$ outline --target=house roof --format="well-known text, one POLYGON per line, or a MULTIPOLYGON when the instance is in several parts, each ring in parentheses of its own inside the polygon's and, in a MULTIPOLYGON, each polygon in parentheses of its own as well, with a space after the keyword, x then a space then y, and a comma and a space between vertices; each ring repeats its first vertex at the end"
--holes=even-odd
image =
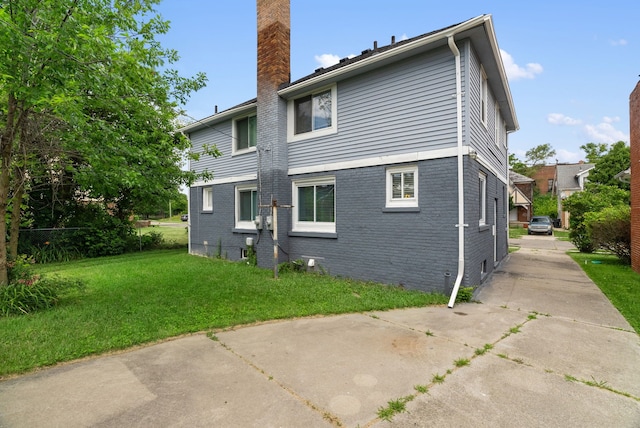
MULTIPOLYGON (((342 59, 339 63, 329 67, 316 69, 315 72, 293 82, 282 85, 278 93, 285 98, 291 98, 348 77, 355 76, 411 56, 442 46, 447 46, 449 36, 455 41, 470 39, 482 63, 488 78, 487 81, 493 92, 503 116, 508 131, 516 131, 519 127, 511 94, 496 38, 491 15, 482 15, 463 22, 388 45, 365 50, 358 56, 342 59)), ((183 132, 190 132, 212 125, 233 115, 241 113, 243 108, 255 108, 256 98, 188 125, 179 130, 183 132)))
POLYGON ((613 177, 623 182, 629 183, 631 179, 631 168, 625 169, 627 170, 622 171, 613 177))
POLYGON ((518 173, 511 170, 509 170, 509 180, 513 183, 526 183, 533 182, 536 181, 532 178, 523 175, 518 173))
POLYGON ((583 163, 576 164, 558 164, 556 169, 557 173, 557 190, 572 189, 579 189, 580 187, 578 177, 587 173, 594 168, 595 164, 583 163))

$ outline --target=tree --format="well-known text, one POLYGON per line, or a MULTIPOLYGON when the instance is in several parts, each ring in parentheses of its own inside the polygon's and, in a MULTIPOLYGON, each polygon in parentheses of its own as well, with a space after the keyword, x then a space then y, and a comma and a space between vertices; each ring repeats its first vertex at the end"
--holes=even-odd
POLYGON ((607 144, 603 143, 596 143, 590 142, 586 144, 579 147, 585 152, 587 161, 590 163, 596 163, 607 151, 607 144))
MULTIPOLYGON (((15 224, 20 224, 22 200, 31 190, 33 171, 46 172, 55 182, 62 172, 69 174, 85 197, 113 204, 115 214, 124 218, 136 201, 151 199, 166 200, 178 185, 195 178, 193 174, 180 170, 180 159, 189 144, 185 137, 173 133, 178 104, 185 102, 189 93, 202 87, 206 79, 202 73, 188 79, 165 67, 179 59, 175 51, 163 49, 154 37, 169 30, 168 23, 155 14, 153 7, 160 0, 0 0, 0 96, 3 100, 0 109, 0 219, 9 217, 10 233, 5 222, 0 220, 0 235, 17 239, 15 224), (37 143, 49 143, 49 153, 36 149, 37 143), (44 124, 49 117, 58 124, 53 130, 44 124)), ((7 284, 7 242, 0 238, 0 284, 7 284)))
POLYGON ((529 171, 527 165, 515 156, 512 152, 509 156, 508 160, 509 164, 511 170, 515 172, 523 175, 527 175, 529 171))
POLYGON ((546 160, 556 155, 556 151, 548 144, 541 144, 529 150, 525 153, 526 157, 525 163, 533 168, 534 168, 546 165, 546 160))
POLYGON ((603 154, 597 161, 593 170, 589 174, 588 178, 590 182, 596 183, 604 185, 615 186, 624 189, 629 189, 629 183, 625 183, 615 178, 615 175, 629 168, 630 166, 630 148, 624 141, 619 141, 612 145, 606 154, 603 154))

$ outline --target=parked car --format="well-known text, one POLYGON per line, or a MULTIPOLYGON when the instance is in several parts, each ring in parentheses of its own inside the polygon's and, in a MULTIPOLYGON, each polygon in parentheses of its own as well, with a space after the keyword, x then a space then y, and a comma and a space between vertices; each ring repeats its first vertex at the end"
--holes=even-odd
POLYGON ((550 217, 546 216, 534 216, 529 223, 528 230, 529 235, 536 233, 543 233, 549 235, 553 235, 553 225, 550 217))
POLYGON ((188 221, 188 214, 185 214, 181 215, 181 221, 185 222, 188 221))

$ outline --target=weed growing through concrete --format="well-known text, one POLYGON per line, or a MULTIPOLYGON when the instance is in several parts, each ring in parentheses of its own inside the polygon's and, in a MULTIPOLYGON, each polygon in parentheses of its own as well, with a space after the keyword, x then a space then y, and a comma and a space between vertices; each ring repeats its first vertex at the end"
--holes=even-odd
POLYGON ((462 367, 466 366, 470 364, 470 360, 465 358, 462 358, 454 361, 454 365, 457 367, 462 367))
POLYGON ((429 330, 428 330, 425 332, 426 336, 434 336, 433 332, 432 332, 429 330))
POLYGON ((212 332, 208 332, 207 335, 208 338, 214 341, 218 342, 219 340, 219 338, 212 332))
POLYGON ((477 348, 475 351, 475 355, 478 356, 484 355, 487 352, 492 349, 493 349, 493 345, 488 343, 484 345, 483 348, 477 348))
POLYGON ((409 396, 402 397, 396 400, 389 401, 387 407, 382 408, 382 407, 378 409, 378 417, 383 420, 390 421, 392 417, 396 414, 404 412, 406 409, 406 403, 412 401, 415 397, 415 395, 407 395, 409 396))
POLYGON ((428 386, 424 385, 415 385, 414 388, 417 392, 423 394, 428 392, 428 386))
POLYGON ((432 383, 436 384, 444 382, 446 375, 444 375, 434 374, 432 378, 432 383))

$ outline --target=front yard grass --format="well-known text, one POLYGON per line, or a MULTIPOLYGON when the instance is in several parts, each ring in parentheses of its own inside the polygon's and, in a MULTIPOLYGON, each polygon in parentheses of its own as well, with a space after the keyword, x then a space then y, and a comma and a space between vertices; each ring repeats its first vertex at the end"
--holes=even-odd
POLYGON ((640 334, 640 275, 632 270, 631 267, 620 262, 616 256, 610 254, 596 253, 589 254, 573 251, 568 253, 583 269, 586 273, 598 286, 611 302, 629 322, 636 332, 640 334))
POLYGON ((184 250, 162 250, 40 266, 36 269, 41 273, 81 279, 87 283, 86 293, 69 296, 52 309, 27 315, 0 318, 0 377, 25 372, 37 368, 92 355, 101 354, 192 332, 208 331, 267 320, 443 304, 447 302, 446 296, 412 291, 376 284, 294 272, 281 273, 279 280, 273 279, 271 271, 240 263, 188 255, 184 250))

